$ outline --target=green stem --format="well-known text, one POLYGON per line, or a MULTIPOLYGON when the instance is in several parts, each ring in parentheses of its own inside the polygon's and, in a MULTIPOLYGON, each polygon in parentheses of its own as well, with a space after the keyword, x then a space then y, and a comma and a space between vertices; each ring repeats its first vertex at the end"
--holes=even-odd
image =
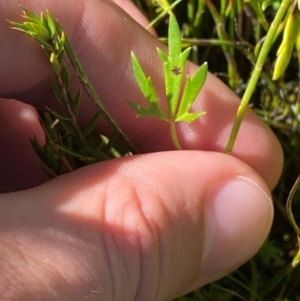
MULTIPOLYGON (((206 4, 210 11, 215 23, 216 27, 217 34, 219 38, 222 41, 226 41, 230 39, 224 29, 225 27, 225 21, 224 19, 225 15, 220 15, 217 10, 212 0, 206 0, 206 4)), ((234 58, 231 54, 231 49, 226 46, 221 46, 223 52, 228 64, 228 70, 229 78, 234 80, 233 81, 235 82, 239 82, 240 77, 237 70, 236 62, 234 58)), ((232 84, 232 81, 229 83, 232 84)))
POLYGON ((65 83, 63 81, 61 74, 54 74, 60 86, 63 98, 64 98, 64 104, 72 121, 72 123, 76 131, 77 135, 79 139, 82 143, 84 146, 86 143, 86 139, 85 139, 81 130, 77 122, 76 116, 75 115, 71 108, 70 104, 68 100, 68 93, 66 89, 65 83))
POLYGON ((183 0, 176 0, 175 2, 171 4, 168 8, 163 10, 160 14, 147 25, 146 29, 148 30, 152 27, 168 13, 172 12, 172 10, 183 0))
POLYGON ((300 235, 300 230, 294 218, 294 216, 292 210, 292 203, 293 197, 297 189, 300 184, 300 175, 299 175, 290 192, 286 205, 286 210, 288 218, 298 237, 299 239, 300 235))
POLYGON ((170 131, 172 139, 173 144, 177 150, 181 150, 182 148, 179 142, 176 130, 176 124, 174 120, 175 119, 173 119, 169 121, 170 127, 170 131))
MULTIPOLYGON (((87 76, 83 68, 80 63, 78 58, 71 45, 71 44, 66 36, 65 44, 64 46, 67 54, 76 73, 76 74, 81 82, 87 93, 95 105, 96 105, 104 119, 111 125, 114 130, 124 141, 127 145, 129 149, 132 153, 138 153, 137 149, 118 125, 112 117, 100 99, 98 95, 87 76)), ((59 34, 61 34, 62 30, 59 24, 55 23, 59 31, 59 34)))
POLYGON ((253 258, 250 260, 251 272, 251 289, 249 299, 249 301, 255 301, 257 300, 256 296, 257 298, 258 280, 258 273, 256 264, 254 259, 253 258))
POLYGON ((267 56, 272 45, 275 36, 279 26, 290 4, 294 0, 283 0, 278 10, 274 19, 266 36, 266 38, 258 57, 257 61, 252 74, 249 82, 238 109, 230 135, 225 151, 226 153, 230 154, 232 151, 239 129, 244 116, 247 110, 248 104, 253 93, 260 75, 267 56))

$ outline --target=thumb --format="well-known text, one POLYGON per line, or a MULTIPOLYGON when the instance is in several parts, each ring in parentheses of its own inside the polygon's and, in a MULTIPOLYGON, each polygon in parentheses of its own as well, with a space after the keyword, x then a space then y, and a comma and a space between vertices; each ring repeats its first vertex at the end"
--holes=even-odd
POLYGON ((39 187, 26 191, 1 195, 0 226, 0 240, 1 249, 0 264, 3 270, 0 288, 0 297, 9 294, 26 296, 28 300, 81 300, 87 297, 104 300, 169 300, 227 274, 251 257, 261 245, 269 231, 273 213, 269 190, 262 180, 252 169, 236 158, 220 153, 196 151, 173 151, 127 157, 89 166, 55 179, 39 187))

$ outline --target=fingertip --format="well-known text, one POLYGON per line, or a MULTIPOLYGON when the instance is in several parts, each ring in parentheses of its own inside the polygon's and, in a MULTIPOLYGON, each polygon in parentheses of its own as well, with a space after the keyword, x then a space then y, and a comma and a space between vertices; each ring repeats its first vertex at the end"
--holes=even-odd
POLYGON ((204 278, 212 278, 217 279, 230 272, 249 259, 259 248, 262 245, 268 234, 273 220, 273 207, 270 193, 266 191, 266 187, 262 188, 252 180, 244 177, 239 176, 219 183, 212 189, 206 201, 205 228, 205 248, 201 273, 204 278))

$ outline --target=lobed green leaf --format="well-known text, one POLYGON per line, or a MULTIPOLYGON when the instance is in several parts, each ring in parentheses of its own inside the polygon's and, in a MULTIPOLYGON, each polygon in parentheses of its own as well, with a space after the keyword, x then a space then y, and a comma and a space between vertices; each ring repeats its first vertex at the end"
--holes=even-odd
MULTIPOLYGON (((208 70, 207 63, 204 63, 196 72, 193 77, 187 76, 187 79, 179 109, 177 115, 176 121, 183 121, 182 118, 187 114, 190 109, 190 108, 195 101, 206 80, 208 70)), ((204 114, 202 111, 200 116, 204 114)))
POLYGON ((129 101, 129 103, 132 107, 137 112, 139 116, 143 116, 145 113, 147 116, 152 115, 160 118, 165 117, 165 113, 159 108, 158 99, 157 95, 154 88, 150 77, 147 78, 142 69, 134 53, 132 51, 131 56, 131 58, 132 66, 135 77, 136 80, 140 89, 147 101, 150 107, 148 109, 140 106, 131 101, 129 101))
POLYGON ((152 107, 148 108, 141 106, 130 100, 129 99, 129 104, 137 113, 137 117, 146 116, 154 116, 158 118, 163 120, 168 121, 168 118, 166 114, 159 108, 154 108, 152 107))
POLYGON ((168 104, 168 110, 170 115, 174 116, 176 112, 177 108, 182 84, 182 80, 186 62, 188 56, 191 48, 187 48, 183 53, 180 53, 178 57, 171 58, 166 56, 166 55, 162 50, 158 49, 157 50, 159 57, 163 63, 164 74, 165 80, 165 87, 168 104))

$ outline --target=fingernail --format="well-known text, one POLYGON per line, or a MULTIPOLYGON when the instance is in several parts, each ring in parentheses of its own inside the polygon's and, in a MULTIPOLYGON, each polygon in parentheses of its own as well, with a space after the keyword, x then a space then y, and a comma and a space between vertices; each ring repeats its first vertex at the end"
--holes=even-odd
POLYGON ((237 267, 254 255, 264 241, 270 229, 273 217, 273 207, 271 198, 266 192, 255 183, 247 178, 239 176, 228 181, 219 183, 212 190, 207 199, 206 208, 205 248, 203 256, 202 272, 200 273, 204 276, 220 275, 220 277, 237 267))

